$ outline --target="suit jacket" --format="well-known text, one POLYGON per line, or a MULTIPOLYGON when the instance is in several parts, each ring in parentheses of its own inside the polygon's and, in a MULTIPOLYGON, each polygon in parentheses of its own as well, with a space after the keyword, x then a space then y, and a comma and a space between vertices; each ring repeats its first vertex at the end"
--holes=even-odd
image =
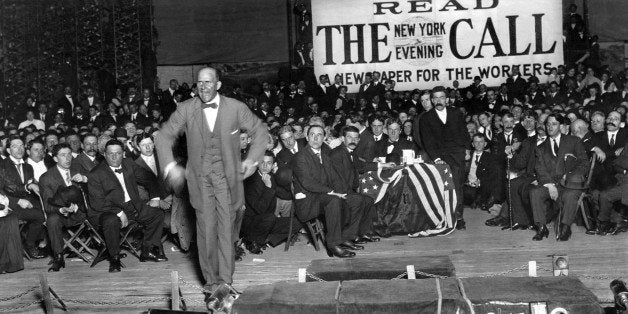
MULTIPOLYGON (((293 163, 294 157, 297 154, 293 154, 289 149, 283 148, 277 153, 276 160, 278 167, 283 167, 287 166, 291 168, 293 167, 293 163)), ((301 141, 296 141, 296 144, 298 148, 298 152, 297 153, 304 149, 307 144, 307 141, 305 144, 301 141)))
POLYGON ((82 175, 87 176, 89 172, 98 165, 105 159, 101 154, 97 154, 93 162, 83 151, 77 157, 73 159, 71 165, 71 169, 72 173, 79 173, 82 175))
POLYGON ((549 91, 545 97, 545 101, 546 105, 551 106, 557 105, 562 104, 560 103, 566 104, 568 100, 567 96, 561 92, 557 92, 556 94, 552 96, 552 95, 549 91))
MULTIPOLYGON (((623 150, 618 157, 614 160, 612 164, 614 168, 614 170, 618 172, 619 183, 624 187, 628 182, 628 175, 623 173, 628 169, 628 143, 626 143, 623 150)), ((619 191, 621 191, 621 203, 624 205, 628 205, 628 189, 623 188, 619 191)))
POLYGON ((260 172, 256 171, 255 173, 244 181, 245 200, 246 206, 244 216, 247 217, 265 214, 274 214, 277 202, 276 191, 277 186, 274 179, 274 175, 270 172, 271 182, 271 186, 270 188, 265 185, 262 179, 260 172))
POLYGON ((355 150, 350 153, 344 144, 342 144, 332 150, 330 154, 330 159, 332 163, 332 167, 335 171, 338 179, 331 182, 333 190, 340 193, 357 193, 359 186, 359 177, 358 173, 377 170, 377 164, 374 162, 363 162, 358 156, 355 150))
POLYGON ((624 147, 624 146, 628 141, 628 131, 624 128, 620 128, 617 133, 615 137, 615 145, 611 146, 610 143, 610 139, 607 131, 603 131, 595 134, 596 137, 601 149, 606 153, 608 159, 612 164, 612 159, 616 158, 615 151, 620 148, 624 147))
POLYGON ((459 162, 460 164, 450 166, 464 167, 464 153, 469 141, 469 137, 464 119, 462 114, 458 109, 446 108, 447 112, 447 119, 445 125, 438 116, 435 109, 428 111, 421 117, 420 126, 421 139, 424 146, 423 148, 432 161, 440 158, 445 161, 444 157, 448 156, 459 162))
POLYGON ((37 183, 34 177, 34 171, 31 165, 25 162, 22 165, 22 170, 24 174, 24 180, 22 181, 15 165, 10 157, 7 157, 0 161, 0 165, 3 169, 2 178, 0 178, 0 192, 6 195, 9 200, 9 208, 21 208, 17 205, 18 199, 28 199, 34 206, 39 207, 39 202, 34 202, 34 196, 26 188, 25 184, 29 182, 37 183))
MULTIPOLYGON (((44 206, 45 211, 49 214, 54 213, 58 213, 59 207, 49 204, 49 200, 54 197, 55 194, 59 187, 66 187, 65 181, 58 167, 54 166, 45 173, 40 177, 39 185, 42 199, 44 206)), ((78 172, 74 172, 70 168, 70 177, 74 176, 78 172)), ((81 203, 76 205, 85 210, 85 205, 81 203)), ((72 185, 78 185, 77 183, 73 182, 72 185)))
POLYGON ((545 96, 539 91, 538 90, 534 96, 530 93, 529 96, 530 100, 530 104, 534 106, 537 106, 546 102, 545 96))
POLYGON ((520 149, 516 152, 511 160, 510 167, 511 165, 511 171, 519 174, 520 175, 525 175, 531 177, 535 177, 535 170, 537 141, 537 135, 524 139, 521 143, 520 149))
POLYGON ((137 128, 142 128, 148 125, 149 123, 149 118, 146 116, 138 112, 135 118, 136 119, 132 119, 132 115, 130 114, 127 116, 126 116, 124 120, 133 122, 139 127, 137 128))
MULTIPOLYGON (((245 104, 236 100, 220 95, 220 104, 217 115, 217 121, 220 121, 220 128, 213 131, 219 133, 221 140, 221 153, 224 170, 231 195, 232 209, 239 210, 244 203, 243 175, 241 171, 240 144, 240 129, 246 129, 251 139, 247 160, 258 161, 265 151, 268 140, 268 132, 265 125, 251 111, 245 104)), ((207 128, 200 98, 192 98, 180 104, 161 129, 154 140, 162 168, 174 161, 173 148, 175 141, 181 133, 185 133, 188 153, 186 177, 192 206, 197 209, 202 208, 203 200, 202 194, 206 193, 201 176, 208 170, 203 169, 203 156, 205 152, 204 137, 209 134, 207 128)))
MULTIPOLYGON (((366 162, 372 162, 376 155, 376 143, 373 135, 371 131, 367 127, 359 136, 359 141, 357 146, 354 152, 355 152, 356 156, 366 162)), ((382 139, 385 135, 387 139, 387 135, 384 134, 383 134, 382 139)))
POLYGON ((540 186, 548 183, 552 183, 559 185, 561 179, 565 174, 572 173, 586 176, 589 168, 589 160, 581 140, 576 137, 568 135, 561 135, 559 147, 556 157, 552 154, 551 139, 549 138, 536 148, 536 155, 537 161, 535 167, 535 172, 540 186), (575 156, 575 160, 571 157, 566 157, 566 153, 575 156))
POLYGON ((266 93, 262 91, 259 95, 258 98, 258 104, 261 104, 261 102, 266 102, 269 106, 269 108, 271 108, 278 103, 278 98, 276 94, 272 91, 269 92, 270 96, 266 95, 266 93))
MULTIPOLYGON (((484 151, 481 156, 477 163, 476 174, 477 179, 480 181, 480 186, 487 191, 491 191, 492 192, 496 190, 499 184, 497 166, 498 162, 495 157, 495 155, 489 152, 484 151)), ((466 172, 466 177, 467 179, 469 174, 471 163, 473 162, 473 158, 475 158, 475 154, 473 151, 471 154, 472 161, 469 164, 469 168, 466 172)), ((465 182, 469 180, 465 179, 465 182)))
POLYGON ((364 97, 370 104, 372 97, 378 94, 377 88, 373 83, 369 83, 368 87, 364 84, 360 85, 358 95, 358 99, 364 97))
POLYGON ((300 221, 306 221, 318 216, 320 204, 317 196, 321 194, 326 194, 332 191, 332 182, 336 176, 331 164, 332 162, 328 155, 323 152, 321 153, 322 163, 312 150, 308 144, 303 150, 299 151, 295 158, 295 165, 293 174, 294 190, 295 195, 302 192, 306 197, 302 199, 295 199, 296 213, 300 221))
POLYGON ((141 156, 139 156, 135 159, 135 163, 141 168, 145 170, 158 187, 160 197, 165 198, 170 192, 163 176, 163 173, 159 170, 161 169, 158 157, 157 155, 154 155, 155 159, 157 173, 154 173, 152 170, 141 156))
MULTIPOLYGON (((389 137, 388 136, 388 135, 383 133, 378 141, 375 141, 374 135, 371 132, 371 136, 374 142, 374 149, 373 156, 374 158, 381 157, 385 157, 386 155, 386 149, 389 137)), ((372 161, 373 159, 369 160, 372 161)))
MULTIPOLYGON (((118 213, 122 211, 122 206, 124 203, 124 191, 114 172, 109 166, 107 162, 102 162, 91 171, 88 175, 88 184, 90 208, 88 208, 88 215, 92 221, 98 221, 100 216, 104 213, 118 213)), ((123 173, 126 190, 134 207, 138 212, 144 204, 139 195, 138 184, 146 188, 150 198, 158 197, 159 193, 153 177, 152 177, 144 170, 139 167, 131 160, 127 158, 123 160, 121 165, 123 173)))
MULTIPOLYGON (((504 132, 501 132, 497 134, 493 134, 493 140, 491 146, 491 151, 499 162, 498 161, 498 165, 502 168, 506 168, 506 157, 505 148, 509 145, 506 141, 506 136, 504 132)), ((513 143, 518 142, 522 143, 527 137, 524 132, 523 135, 513 130, 511 137, 512 137, 511 142, 513 143)))
MULTIPOLYGON (((77 98, 73 96, 72 97, 73 107, 72 105, 65 95, 64 94, 57 102, 57 109, 64 109, 65 113, 64 116, 64 120, 66 120, 70 118, 73 114, 73 108, 77 106, 81 106, 77 98)), ((56 109, 53 113, 53 117, 56 113, 56 109)), ((49 127, 49 125, 46 126, 49 127)))

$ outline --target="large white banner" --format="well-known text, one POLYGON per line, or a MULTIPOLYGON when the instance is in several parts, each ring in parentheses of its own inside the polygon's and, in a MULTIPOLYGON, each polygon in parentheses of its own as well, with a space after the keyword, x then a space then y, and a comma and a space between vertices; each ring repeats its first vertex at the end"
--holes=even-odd
POLYGON ((458 80, 462 87, 470 84, 475 76, 480 76, 487 86, 496 86, 505 81, 513 65, 519 65, 522 76, 534 75, 541 78, 549 74, 549 68, 563 64, 562 20, 562 1, 554 0, 410 0, 388 1, 360 0, 312 0, 314 61, 316 75, 328 74, 332 82, 335 75, 340 74, 351 92, 357 92, 366 72, 376 71, 382 73, 382 79, 393 79, 396 83, 396 90, 427 89, 438 85, 451 86, 451 82, 458 80))

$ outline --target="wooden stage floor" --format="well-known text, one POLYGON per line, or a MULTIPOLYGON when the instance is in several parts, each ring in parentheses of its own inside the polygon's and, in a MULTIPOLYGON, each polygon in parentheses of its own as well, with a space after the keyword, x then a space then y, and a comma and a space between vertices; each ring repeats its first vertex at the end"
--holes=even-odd
MULTIPOLYGON (((378 243, 368 244, 365 251, 358 252, 357 257, 390 257, 406 255, 450 255, 459 277, 478 277, 503 272, 526 265, 529 260, 536 260, 540 268, 551 268, 551 254, 565 254, 569 256, 570 266, 570 275, 578 276, 587 287, 603 302, 610 302, 612 296, 609 289, 609 282, 615 278, 628 279, 628 232, 617 236, 587 236, 582 227, 575 227, 572 239, 567 242, 558 242, 552 239, 539 242, 532 241, 533 231, 505 231, 485 226, 484 221, 490 218, 489 214, 475 210, 467 210, 465 214, 467 222, 467 230, 444 237, 413 239, 401 235, 385 239, 378 243)), ((169 302, 164 299, 170 292, 170 272, 175 269, 189 285, 182 285, 183 296, 188 299, 188 310, 204 310, 202 303, 203 295, 193 286, 202 284, 195 257, 173 250, 170 243, 166 248, 169 261, 165 263, 141 263, 134 257, 130 256, 123 260, 127 267, 117 274, 108 274, 108 262, 102 262, 94 268, 79 260, 67 260, 66 268, 57 273, 46 273, 48 260, 26 261, 24 270, 16 273, 0 275, 0 300, 39 284, 38 275, 44 271, 51 286, 62 299, 72 299, 76 302, 68 303, 69 313, 115 312, 120 313, 140 313, 150 308, 169 308, 169 302), (140 304, 116 305, 94 305, 77 303, 83 300, 128 303, 134 302, 140 304), (140 303, 148 298, 163 298, 149 303, 140 303)), ((323 250, 317 252, 303 239, 285 253, 282 246, 268 250, 260 256, 247 254, 242 262, 236 264, 234 286, 241 291, 252 285, 288 280, 296 281, 298 269, 307 267, 311 260, 328 258, 323 250), (253 261, 254 257, 264 261, 253 261)), ((0 313, 14 306, 35 302, 39 296, 35 291, 15 301, 0 302, 0 313)), ((26 308, 9 312, 44 313, 43 307, 38 303, 26 308)), ((527 276, 527 269, 507 273, 506 276, 527 276)), ((551 272, 539 270, 538 276, 552 276, 551 272)), ((58 305, 54 311, 62 312, 58 305)))

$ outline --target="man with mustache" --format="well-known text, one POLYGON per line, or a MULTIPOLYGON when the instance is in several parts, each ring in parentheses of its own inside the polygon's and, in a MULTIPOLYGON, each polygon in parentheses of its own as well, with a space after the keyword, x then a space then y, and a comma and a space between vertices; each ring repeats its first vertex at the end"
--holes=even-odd
POLYGON ((601 142, 602 146, 601 148, 609 159, 610 162, 620 154, 624 146, 628 140, 628 131, 620 127, 621 119, 621 114, 616 111, 611 111, 606 118, 606 132, 600 132, 595 134, 601 142))
POLYGON ((83 136, 82 145, 83 151, 77 157, 72 159, 70 170, 74 173, 78 173, 85 176, 105 158, 97 152, 98 145, 98 138, 93 134, 89 133, 83 136))

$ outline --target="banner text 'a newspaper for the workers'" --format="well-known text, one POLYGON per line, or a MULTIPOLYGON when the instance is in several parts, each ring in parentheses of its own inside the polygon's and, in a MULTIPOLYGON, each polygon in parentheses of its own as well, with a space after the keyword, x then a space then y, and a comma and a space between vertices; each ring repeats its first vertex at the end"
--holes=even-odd
POLYGON ((562 1, 550 0, 410 0, 388 1, 358 0, 317 0, 312 2, 315 71, 317 75, 328 74, 331 80, 338 74, 342 77, 343 84, 348 86, 350 92, 357 92, 366 72, 381 72, 382 78, 396 81, 396 90, 427 89, 438 85, 451 86, 452 81, 457 80, 462 84, 469 84, 475 76, 480 76, 485 84, 495 87, 506 80, 513 65, 518 65, 523 76, 545 77, 551 68, 563 63, 562 20, 562 1))

